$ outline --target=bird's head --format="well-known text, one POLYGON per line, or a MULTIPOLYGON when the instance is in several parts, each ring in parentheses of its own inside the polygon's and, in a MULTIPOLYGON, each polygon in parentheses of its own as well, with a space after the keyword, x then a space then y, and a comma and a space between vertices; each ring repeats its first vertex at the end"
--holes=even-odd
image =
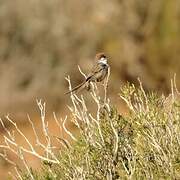
POLYGON ((105 54, 103 53, 97 53, 95 59, 99 62, 97 63, 107 64, 107 58, 105 54))

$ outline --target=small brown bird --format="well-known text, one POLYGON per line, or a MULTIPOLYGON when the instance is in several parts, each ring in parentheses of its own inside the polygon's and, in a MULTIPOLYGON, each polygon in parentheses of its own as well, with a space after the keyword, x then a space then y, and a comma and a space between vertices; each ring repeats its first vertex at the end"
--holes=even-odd
POLYGON ((95 57, 96 63, 93 67, 91 71, 85 80, 85 81, 80 84, 72 89, 73 90, 69 91, 66 93, 64 94, 70 94, 68 93, 74 92, 80 89, 80 88, 89 87, 90 87, 90 82, 100 82, 104 80, 108 73, 109 64, 108 66, 108 64, 106 55, 103 53, 97 53, 95 57))

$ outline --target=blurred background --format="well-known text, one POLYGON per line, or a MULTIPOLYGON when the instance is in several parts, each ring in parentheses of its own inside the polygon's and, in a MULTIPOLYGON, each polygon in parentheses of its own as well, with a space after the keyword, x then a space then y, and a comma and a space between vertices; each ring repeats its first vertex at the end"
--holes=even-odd
MULTIPOLYGON (((174 0, 98 0, 74 0, 70 1, 64 0, 0 0, 0 117, 9 113, 13 119, 17 121, 24 130, 29 133, 26 115, 28 112, 35 120, 38 115, 36 103, 36 98, 41 98, 46 101, 47 105, 48 113, 55 111, 64 115, 66 111, 65 103, 68 103, 69 97, 64 95, 68 88, 65 76, 70 75, 74 86, 83 80, 76 65, 80 65, 84 72, 87 74, 94 61, 94 57, 97 52, 104 52, 108 55, 111 68, 111 75, 109 85, 109 95, 114 103, 118 105, 119 100, 116 100, 121 86, 128 81, 137 84, 137 78, 140 78, 146 90, 156 90, 160 93, 168 94, 170 91, 170 80, 176 72, 177 87, 180 87, 180 0, 174 0)), ((6 175, 11 166, 0 159, 0 168, 3 172, 6 175)), ((0 126, 2 142, 3 132, 0 126)))

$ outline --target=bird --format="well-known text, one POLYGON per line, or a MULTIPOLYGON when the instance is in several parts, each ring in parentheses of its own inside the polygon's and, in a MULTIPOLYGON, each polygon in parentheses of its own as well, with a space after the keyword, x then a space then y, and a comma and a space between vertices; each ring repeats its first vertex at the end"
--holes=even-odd
POLYGON ((78 91, 80 89, 86 87, 89 89, 90 89, 90 82, 100 82, 104 80, 107 76, 108 75, 108 71, 109 67, 107 55, 106 57, 105 53, 101 52, 102 53, 97 53, 95 57, 95 63, 90 72, 84 81, 75 87, 71 90, 65 93, 66 94, 67 94, 78 91))

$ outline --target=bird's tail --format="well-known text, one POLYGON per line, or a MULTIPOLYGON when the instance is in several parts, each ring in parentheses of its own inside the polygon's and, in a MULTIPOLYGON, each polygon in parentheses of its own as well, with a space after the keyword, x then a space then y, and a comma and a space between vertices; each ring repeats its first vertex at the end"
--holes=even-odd
POLYGON ((66 95, 73 92, 78 90, 84 86, 87 82, 88 81, 85 81, 75 87, 71 90, 65 93, 65 95, 66 95))

